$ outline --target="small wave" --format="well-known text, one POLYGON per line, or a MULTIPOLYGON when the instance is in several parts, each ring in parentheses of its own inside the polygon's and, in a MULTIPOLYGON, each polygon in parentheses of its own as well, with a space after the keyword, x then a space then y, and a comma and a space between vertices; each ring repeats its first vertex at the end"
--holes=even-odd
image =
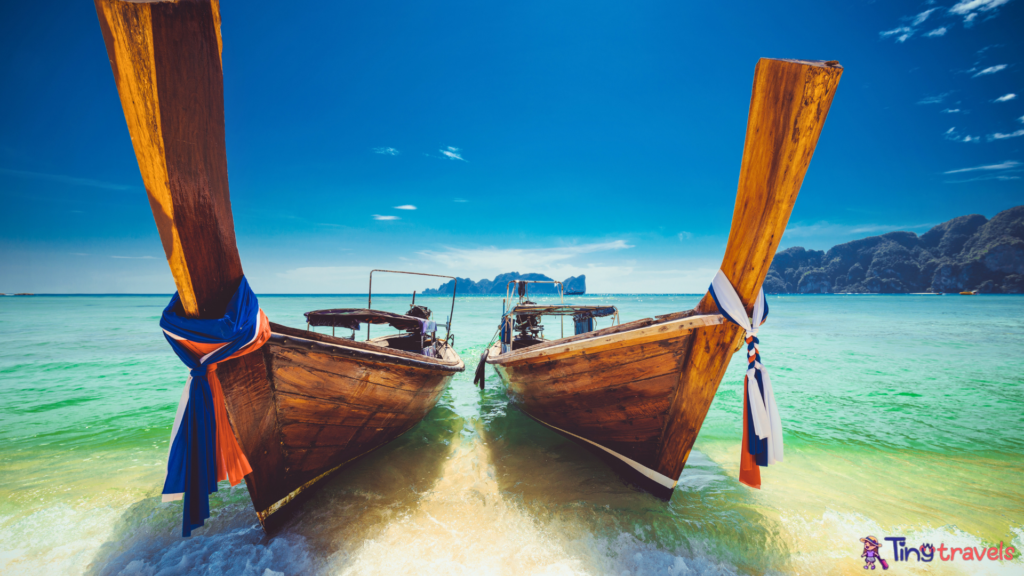
POLYGON ((227 533, 182 539, 166 548, 154 547, 151 542, 131 549, 123 554, 117 566, 128 560, 120 570, 110 566, 99 574, 115 574, 119 576, 168 576, 181 575, 216 576, 227 574, 246 576, 283 576, 287 574, 308 574, 314 570, 304 537, 292 534, 268 539, 258 525, 252 527, 233 530, 227 533))

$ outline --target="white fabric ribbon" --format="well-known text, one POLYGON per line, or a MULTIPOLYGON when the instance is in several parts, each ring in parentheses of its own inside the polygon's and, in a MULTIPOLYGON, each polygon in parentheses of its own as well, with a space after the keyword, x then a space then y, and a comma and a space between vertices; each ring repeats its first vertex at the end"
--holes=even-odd
MULTIPOLYGON (((782 426, 769 376, 763 365, 755 360, 760 349, 755 341, 753 349, 748 351, 748 365, 753 364, 746 374, 748 381, 747 385, 748 397, 755 433, 759 439, 768 439, 767 463, 772 464, 783 461, 784 456, 782 426), (757 370, 761 373, 764 392, 764 398, 760 393, 756 378, 757 370)), ((761 289, 755 302, 753 323, 748 318, 741 300, 731 283, 720 269, 711 283, 718 305, 729 318, 745 330, 745 338, 756 338, 759 329, 765 318, 766 303, 763 289, 761 289)))

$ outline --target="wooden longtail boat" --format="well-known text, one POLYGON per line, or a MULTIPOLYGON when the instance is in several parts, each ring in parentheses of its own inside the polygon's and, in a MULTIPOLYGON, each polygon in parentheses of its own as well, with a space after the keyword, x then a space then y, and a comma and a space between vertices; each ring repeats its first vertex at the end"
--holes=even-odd
MULTIPOLYGON (((518 331, 505 331, 506 338, 487 350, 485 361, 496 369, 513 403, 532 418, 582 444, 612 463, 628 480, 662 498, 671 497, 730 359, 742 342, 743 330, 724 320, 709 292, 693 310, 644 319, 558 339, 540 340, 529 331, 529 307, 510 306, 502 322, 512 322, 518 331)), ((782 237, 842 73, 838 62, 761 59, 756 66, 738 189, 731 229, 721 270, 732 283, 749 315, 782 237)))
MULTIPOLYGON (((391 441, 421 420, 433 407, 455 373, 465 369, 448 338, 438 339, 428 310, 414 305, 409 314, 394 314, 367 309, 314 311, 306 315, 310 325, 355 327, 359 324, 386 323, 407 332, 361 342, 271 323, 272 337, 259 351, 220 363, 217 368, 233 433, 254 471, 244 477, 260 522, 266 528, 271 517, 300 494, 347 463, 391 441)), ((224 130, 223 87, 219 6, 216 0, 145 1, 95 0, 99 21, 147 194, 185 314, 197 318, 220 318, 244 275, 235 240, 228 185, 224 130)))

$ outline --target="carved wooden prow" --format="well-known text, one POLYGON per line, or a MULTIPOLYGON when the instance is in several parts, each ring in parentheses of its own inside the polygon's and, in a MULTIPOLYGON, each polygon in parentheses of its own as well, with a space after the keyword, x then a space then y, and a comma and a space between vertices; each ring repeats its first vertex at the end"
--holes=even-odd
MULTIPOLYGON (((721 269, 733 285, 749 313, 776 252, 809 165, 843 70, 837 62, 761 59, 756 66, 738 189, 729 238, 721 269)), ((730 322, 695 332, 669 412, 658 469, 668 477, 677 478, 681 472, 730 360, 743 335, 742 330, 730 322)), ((699 313, 717 313, 717 308, 709 292, 698 304, 699 313)))
POLYGON ((219 6, 216 0, 145 1, 95 0, 97 14, 133 145, 156 224, 186 315, 211 319, 222 315, 243 274, 236 245, 227 176, 219 6))

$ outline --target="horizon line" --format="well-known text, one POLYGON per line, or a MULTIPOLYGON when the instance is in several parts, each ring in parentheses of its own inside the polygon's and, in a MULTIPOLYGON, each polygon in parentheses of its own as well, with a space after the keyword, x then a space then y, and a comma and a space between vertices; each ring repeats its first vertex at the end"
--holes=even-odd
MULTIPOLYGON (((0 292, 0 297, 133 297, 169 297, 173 294, 163 293, 6 293, 0 292)), ((899 296, 922 295, 959 295, 959 292, 917 293, 866 293, 766 293, 766 296, 899 296)), ((368 297, 368 293, 266 293, 261 296, 276 297, 368 297)), ((625 292, 621 293, 601 293, 577 294, 569 296, 696 296, 702 297, 707 293, 660 293, 625 292)), ((505 297, 500 294, 455 294, 460 297, 505 297)), ((409 297, 410 293, 379 293, 378 296, 400 297, 409 297)), ((979 293, 975 295, 991 296, 1021 296, 1021 294, 987 293, 979 293)), ((450 297, 450 294, 441 294, 425 295, 417 293, 418 297, 450 297)), ((539 296, 555 296, 558 294, 544 294, 539 296)))

